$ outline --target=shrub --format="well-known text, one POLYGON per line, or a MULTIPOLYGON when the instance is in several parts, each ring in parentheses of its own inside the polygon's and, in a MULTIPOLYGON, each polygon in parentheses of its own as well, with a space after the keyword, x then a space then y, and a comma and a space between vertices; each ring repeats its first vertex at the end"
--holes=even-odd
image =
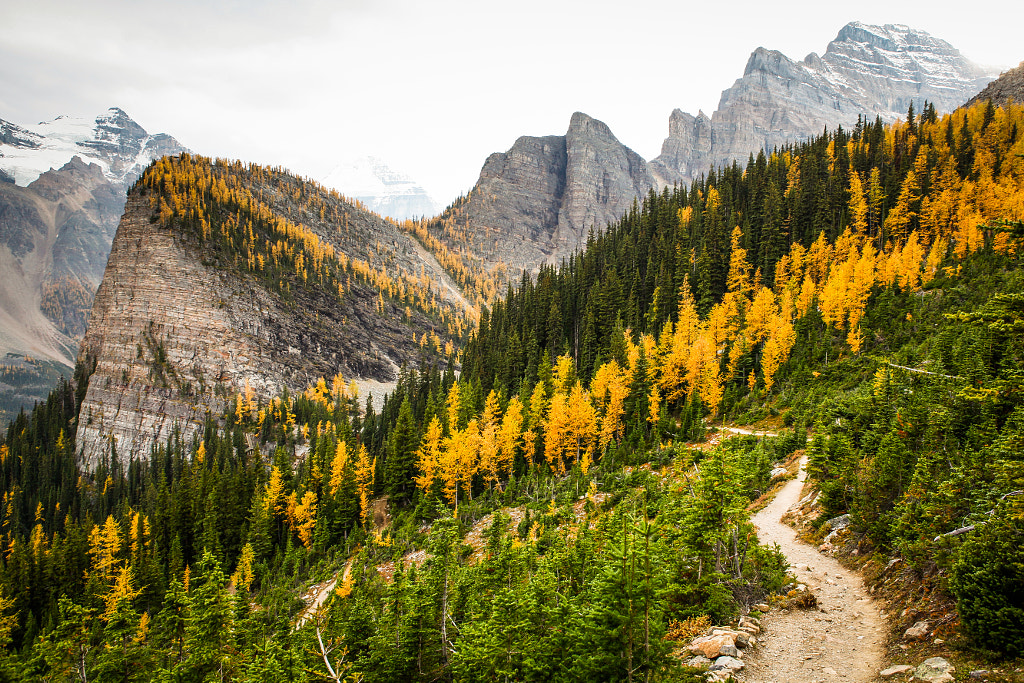
POLYGON ((961 548, 951 574, 950 588, 957 600, 958 610, 965 630, 979 646, 1013 657, 1024 654, 1024 574, 1024 526, 1004 511, 996 513, 990 521, 971 532, 961 548))

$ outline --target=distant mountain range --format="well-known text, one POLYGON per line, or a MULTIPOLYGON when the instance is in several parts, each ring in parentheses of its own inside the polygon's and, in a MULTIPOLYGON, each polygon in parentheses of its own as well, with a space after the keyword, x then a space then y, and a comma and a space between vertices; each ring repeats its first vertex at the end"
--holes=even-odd
POLYGON ((949 43, 903 25, 876 26, 853 22, 843 27, 822 56, 812 53, 799 63, 776 51, 758 48, 751 54, 742 77, 723 92, 718 109, 711 116, 672 111, 661 155, 648 163, 618 141, 606 125, 582 113, 574 114, 566 136, 520 137, 508 152, 493 154, 486 162, 466 204, 452 207, 434 226, 438 238, 453 241, 450 223, 458 224, 470 251, 492 268, 504 264, 512 281, 520 269, 535 271, 542 263, 557 263, 583 244, 589 231, 601 231, 648 191, 690 181, 712 168, 738 160, 744 166, 749 156, 841 126, 852 128, 860 116, 890 122, 906 115, 911 102, 920 112, 926 99, 941 112, 955 110, 996 76, 966 59, 949 43))
MULTIPOLYGON (((606 124, 578 111, 571 117, 565 135, 519 138, 508 151, 489 156, 472 191, 434 219, 438 207, 421 186, 372 157, 340 164, 322 182, 373 212, 398 220, 426 216, 427 230, 454 253, 495 275, 486 290, 499 293, 522 272, 535 272, 542 264, 559 262, 632 207, 638 197, 676 183, 686 183, 718 163, 746 162, 748 155, 822 132, 823 127, 853 126, 860 115, 889 121, 905 115, 911 101, 919 111, 926 99, 942 111, 952 110, 976 94, 994 76, 966 59, 951 44, 902 25, 875 26, 853 22, 843 28, 821 56, 812 53, 799 63, 776 51, 759 48, 752 53, 742 77, 724 91, 718 108, 711 116, 673 111, 661 155, 649 163, 618 140, 606 124)), ((69 370, 85 329, 129 187, 153 159, 182 152, 184 146, 167 134, 150 134, 120 109, 113 108, 92 119, 61 117, 31 126, 0 120, 0 329, 0 362, 23 368, 27 357, 69 370)), ((45 390, 25 390, 0 378, 0 412, 45 396, 45 390)))
POLYGON ((63 370, 70 374, 92 306, 93 296, 104 274, 111 243, 125 204, 125 191, 152 160, 185 149, 170 135, 148 133, 121 109, 113 108, 92 119, 61 117, 32 126, 22 126, 0 119, 0 269, 0 361, 7 370, 0 381, 0 418, 46 395, 52 386, 52 375, 63 370))
POLYGON ((383 216, 399 221, 421 217, 430 217, 439 213, 442 207, 420 186, 409 176, 391 169, 380 158, 365 156, 336 166, 322 181, 322 185, 336 190, 348 197, 358 200, 368 209, 383 216))
POLYGON ((30 126, 22 126, 0 119, 0 170, 9 181, 21 186, 27 186, 48 170, 59 169, 76 156, 87 163, 97 164, 108 182, 125 189, 135 180, 152 160, 185 149, 172 136, 161 133, 151 135, 122 110, 114 107, 92 119, 64 116, 30 126))
POLYGON ((662 185, 689 181, 712 166, 732 163, 734 159, 744 162, 748 155, 821 133, 824 128, 852 127, 860 116, 890 122, 905 116, 912 101, 919 113, 926 99, 940 112, 949 112, 961 105, 997 75, 971 62, 949 43, 908 26, 889 24, 878 26, 852 22, 843 27, 822 56, 812 53, 798 62, 777 51, 759 47, 750 55, 743 76, 723 92, 718 108, 710 117, 701 112, 694 116, 675 109, 670 116, 669 135, 664 142, 661 155, 652 161, 652 168, 662 185))

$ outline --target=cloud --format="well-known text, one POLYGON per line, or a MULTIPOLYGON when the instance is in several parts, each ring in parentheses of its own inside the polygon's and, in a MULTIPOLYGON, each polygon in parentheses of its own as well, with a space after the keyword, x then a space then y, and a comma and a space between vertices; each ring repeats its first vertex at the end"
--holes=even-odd
POLYGON ((286 166, 309 176, 325 173, 342 159, 370 152, 407 171, 444 202, 470 187, 488 153, 507 150, 520 135, 563 134, 572 111, 581 110, 606 122, 620 140, 648 158, 658 154, 672 108, 715 110, 721 91, 741 75, 749 52, 761 44, 798 60, 812 50, 821 53, 842 25, 851 20, 909 23, 950 41, 971 58, 992 64, 1000 59, 971 52, 966 43, 1013 46, 1011 21, 986 25, 984 35, 951 9, 901 15, 891 2, 866 0, 853 9, 804 0, 777 5, 749 0, 713 3, 530 0, 504 4, 464 0, 298 0, 288 3, 265 0, 187 0, 171 3, 142 3, 125 0, 41 0, 6 5, 0 32, 0 117, 29 124, 63 113, 89 116, 119 105, 150 132, 168 132, 199 152, 286 166))

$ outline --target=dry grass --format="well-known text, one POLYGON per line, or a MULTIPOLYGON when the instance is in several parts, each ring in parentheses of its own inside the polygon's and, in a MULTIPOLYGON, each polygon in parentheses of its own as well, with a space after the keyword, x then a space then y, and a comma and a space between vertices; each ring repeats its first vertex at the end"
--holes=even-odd
POLYGON ((704 633, 711 625, 711 619, 706 615, 695 616, 682 621, 674 620, 669 624, 665 639, 671 641, 688 641, 704 633))

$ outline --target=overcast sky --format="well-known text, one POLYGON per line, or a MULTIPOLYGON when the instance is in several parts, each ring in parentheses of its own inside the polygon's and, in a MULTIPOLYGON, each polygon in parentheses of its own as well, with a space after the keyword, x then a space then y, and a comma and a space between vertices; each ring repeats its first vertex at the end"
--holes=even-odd
POLYGON ((1018 1, 828 2, 593 0, 584 1, 534 0, 494 3, 483 0, 293 0, 286 3, 261 0, 188 0, 162 3, 119 0, 0 0, 0 117, 24 125, 66 114, 90 117, 118 105, 150 132, 166 132, 199 153, 284 166, 303 175, 321 179, 340 161, 371 153, 413 176, 444 204, 472 186, 488 153, 507 150, 519 135, 563 135, 573 111, 580 110, 607 123, 619 139, 648 159, 658 155, 672 108, 712 113, 722 91, 740 77, 750 52, 760 45, 796 59, 824 50, 845 22, 904 23, 948 41, 974 62, 1006 68, 1024 60, 1023 12, 1018 1))

